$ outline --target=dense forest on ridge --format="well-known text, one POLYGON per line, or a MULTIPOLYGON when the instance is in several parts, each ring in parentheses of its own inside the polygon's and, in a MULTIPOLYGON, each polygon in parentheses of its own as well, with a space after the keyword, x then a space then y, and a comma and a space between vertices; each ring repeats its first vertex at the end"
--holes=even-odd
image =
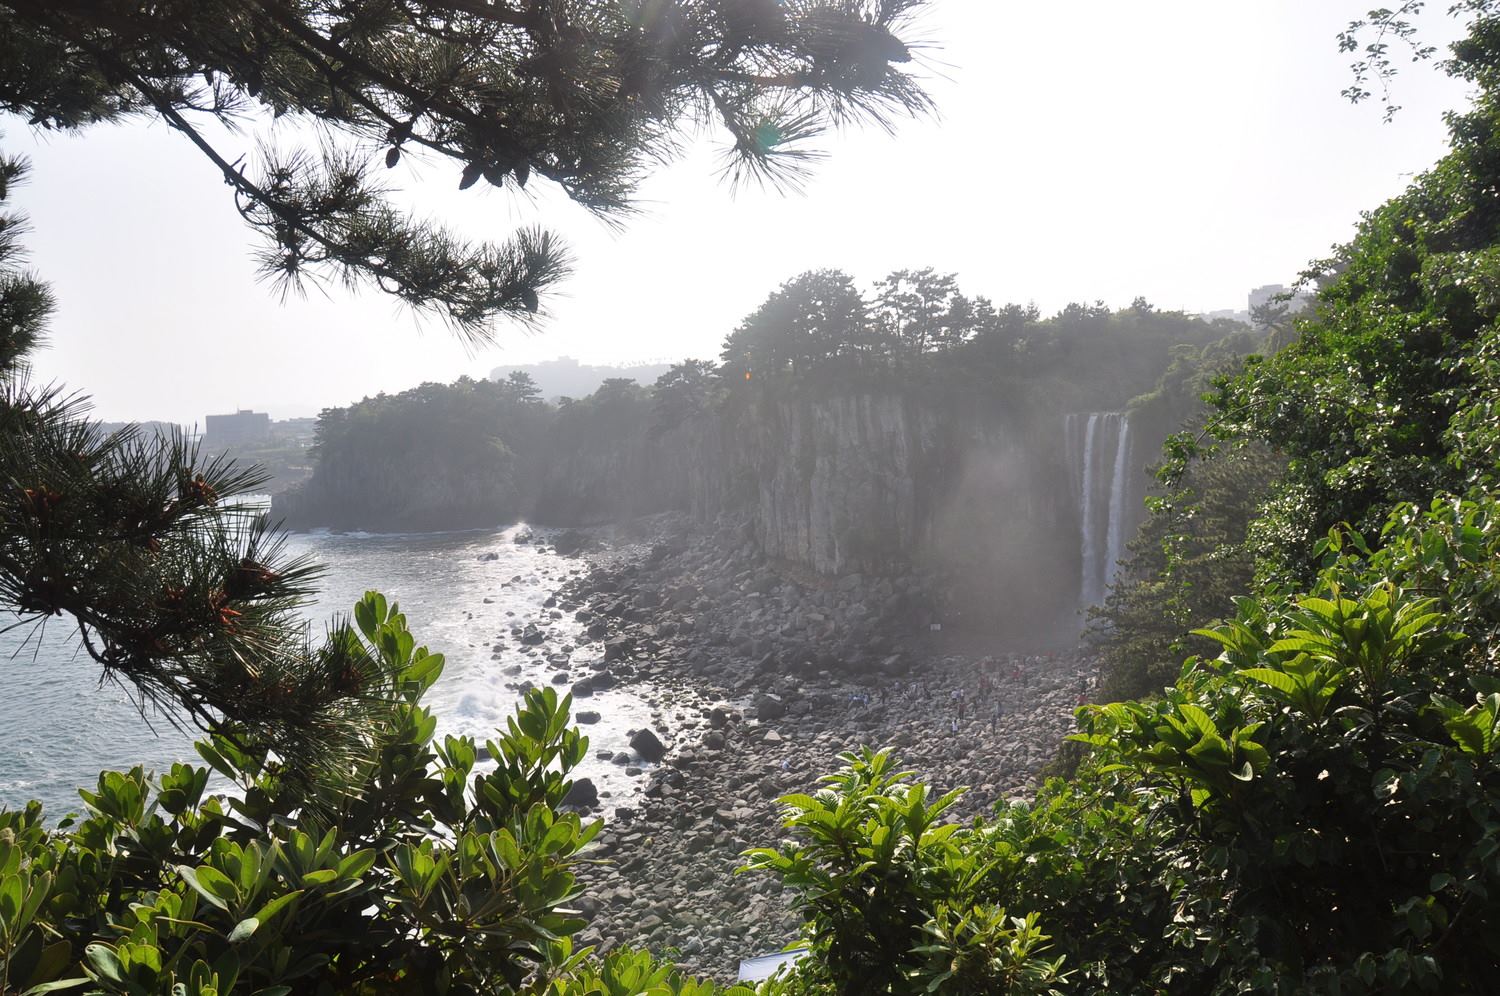
MULTIPOLYGON (((812 271, 788 280, 724 339, 720 364, 694 359, 673 365, 651 385, 615 377, 586 398, 544 400, 523 373, 498 382, 461 380, 449 385, 427 384, 396 395, 381 395, 320 415, 313 480, 277 506, 295 524, 390 530, 476 527, 528 520, 564 525, 589 524, 589 512, 568 519, 569 502, 557 500, 574 453, 642 448, 666 431, 763 399, 871 394, 909 396, 932 408, 976 406, 1031 419, 1090 407, 1123 409, 1140 395, 1152 422, 1173 429, 1201 404, 1195 395, 1162 393, 1158 381, 1174 362, 1180 367, 1211 346, 1230 357, 1248 352, 1265 336, 1237 323, 1158 311, 1143 300, 1116 312, 1101 304, 1073 304, 1045 320, 1033 306, 999 307, 961 292, 955 276, 927 270, 894 272, 865 293, 838 271, 812 271)), ((629 508, 637 514, 677 507, 670 495, 629 508)), ((626 480, 620 490, 648 490, 626 480)))

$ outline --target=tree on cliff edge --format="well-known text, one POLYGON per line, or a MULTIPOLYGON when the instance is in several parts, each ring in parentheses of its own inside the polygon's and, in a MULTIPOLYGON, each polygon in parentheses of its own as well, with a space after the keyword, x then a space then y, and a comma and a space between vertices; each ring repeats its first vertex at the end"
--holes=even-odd
MULTIPOLYGON (((530 321, 569 266, 563 246, 541 229, 524 229, 503 243, 469 243, 435 225, 409 218, 390 203, 376 176, 408 154, 451 163, 454 183, 515 189, 548 182, 603 216, 627 215, 632 191, 649 167, 674 157, 683 128, 717 124, 728 137, 726 172, 733 180, 794 181, 818 155, 809 144, 834 123, 920 113, 928 102, 904 65, 912 55, 898 36, 923 0, 183 0, 0 0, 0 107, 43 129, 73 131, 130 117, 157 117, 182 134, 223 175, 241 215, 262 237, 262 272, 287 287, 312 277, 375 287, 479 340, 492 335, 498 316, 530 321), (255 164, 230 159, 215 146, 211 126, 284 117, 318 125, 319 143, 263 151, 255 164)), ((0 217, 0 598, 24 623, 62 616, 109 677, 131 683, 143 699, 175 707, 194 721, 276 754, 291 781, 334 777, 365 749, 368 710, 392 694, 378 666, 335 634, 318 646, 294 620, 316 574, 310 564, 287 561, 263 519, 227 498, 260 484, 260 474, 199 456, 183 439, 163 444, 134 431, 108 435, 86 420, 80 399, 30 384, 24 357, 42 338, 53 303, 46 287, 23 268, 18 214, 0 217)), ((0 201, 26 168, 13 158, 0 164, 0 201)))

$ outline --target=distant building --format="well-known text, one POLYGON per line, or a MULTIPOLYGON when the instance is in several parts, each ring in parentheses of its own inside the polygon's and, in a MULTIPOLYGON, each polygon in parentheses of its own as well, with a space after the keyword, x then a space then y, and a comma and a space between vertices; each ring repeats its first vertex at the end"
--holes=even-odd
POLYGON ((1231 309, 1220 309, 1204 313, 1200 316, 1208 320, 1228 320, 1238 322, 1246 325, 1250 324, 1250 316, 1248 311, 1231 309))
POLYGON ((210 452, 222 451, 230 448, 269 441, 271 434, 271 423, 268 413, 240 410, 232 414, 206 415, 205 420, 204 448, 210 452))
POLYGON ((1278 296, 1287 293, 1287 288, 1281 284, 1272 284, 1253 288, 1248 295, 1248 310, 1253 311, 1257 308, 1270 303, 1278 296))
POLYGON ((277 443, 310 446, 316 437, 317 417, 307 417, 272 421, 270 429, 271 436, 277 443))
POLYGON ((1209 320, 1230 320, 1249 325, 1253 325, 1253 314, 1256 309, 1265 305, 1284 303, 1289 313, 1295 314, 1307 308, 1311 302, 1311 297, 1307 293, 1299 291, 1294 292, 1282 284, 1268 284, 1251 289, 1247 296, 1247 307, 1243 309, 1221 309, 1200 313, 1200 317, 1209 320), (1291 295, 1285 302, 1279 300, 1282 295, 1291 295))
POLYGON ((1300 312, 1310 304, 1310 297, 1302 292, 1293 292, 1281 284, 1271 284, 1252 289, 1248 296, 1248 310, 1252 313, 1260 306, 1276 303, 1284 303, 1290 313, 1300 312), (1278 300, 1284 295, 1291 295, 1284 301, 1278 300))

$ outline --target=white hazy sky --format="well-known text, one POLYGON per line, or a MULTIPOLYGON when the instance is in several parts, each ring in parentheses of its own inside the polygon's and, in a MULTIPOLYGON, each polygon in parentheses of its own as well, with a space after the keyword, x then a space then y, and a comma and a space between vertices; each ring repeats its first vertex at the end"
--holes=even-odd
MULTIPOLYGON (((250 236, 213 167, 165 126, 140 124, 96 128, 76 137, 32 133, 21 121, 0 119, 4 149, 31 156, 34 176, 14 199, 31 216, 31 262, 60 300, 49 349, 37 357, 38 373, 93 395, 99 417, 200 422, 204 414, 248 407, 291 418, 373 394, 564 354, 595 363, 716 356, 721 338, 782 281, 810 267, 841 267, 865 284, 896 268, 930 266, 959 273, 962 287, 1001 303, 1034 301, 1047 313, 1077 299, 1122 306, 1141 294, 1160 307, 1200 310, 1242 307, 1250 286, 1285 281, 1350 234, 1361 213, 1393 195, 1444 151, 1442 112, 1463 105, 1464 89, 1429 67, 1410 67, 1396 82, 1402 113, 1387 126, 1376 106, 1351 107, 1339 96, 1349 73, 1334 36, 1364 0, 1192 0, 1033 2, 936 0, 919 33, 934 45, 936 119, 901 123, 894 137, 869 129, 829 138, 830 157, 801 195, 730 191, 715 179, 716 155, 707 142, 644 185, 644 213, 619 234, 552 195, 533 205, 479 187, 458 193, 456 166, 400 167, 391 176, 426 212, 478 237, 537 220, 564 233, 578 257, 578 274, 551 303, 553 318, 538 336, 505 328, 497 348, 467 351, 436 321, 422 323, 374 290, 280 301, 255 279, 250 236)), ((1451 38, 1454 27, 1432 16, 1429 39, 1451 38)))

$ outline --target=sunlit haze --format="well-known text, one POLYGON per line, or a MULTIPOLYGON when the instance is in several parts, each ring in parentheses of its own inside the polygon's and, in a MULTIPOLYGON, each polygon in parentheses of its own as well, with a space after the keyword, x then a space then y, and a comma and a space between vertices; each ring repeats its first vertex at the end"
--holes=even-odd
MULTIPOLYGON (((502 328, 497 347, 469 351, 435 321, 420 321, 371 288, 354 295, 334 286, 283 302, 255 278, 251 235, 212 165, 162 124, 94 128, 81 137, 36 133, 16 119, 3 122, 5 148, 30 156, 35 172, 15 200, 31 217, 31 264, 53 286, 60 304, 38 372, 92 395, 101 418, 201 422, 204 414, 252 407, 280 418, 306 415, 371 394, 561 355, 599 363, 716 356, 721 338, 780 282, 810 267, 843 267, 865 284, 895 268, 929 266, 958 273, 964 290, 1001 302, 1033 301, 1046 313, 1078 299, 1122 306, 1140 294, 1159 307, 1197 311, 1242 307, 1251 286, 1284 281, 1349 235, 1361 212, 1397 192, 1444 150, 1443 111, 1462 105, 1463 87, 1427 66, 1411 67, 1395 81, 1400 114, 1386 125, 1377 106, 1352 107, 1340 95, 1349 71, 1334 38, 1349 13, 1340 5, 1287 0, 1251 5, 1200 2, 1025 4, 948 0, 933 5, 921 29, 938 118, 851 131, 828 144, 829 158, 802 192, 732 191, 719 179, 711 137, 642 187, 643 214, 617 233, 552 193, 527 203, 478 188, 459 193, 457 169, 446 163, 393 170, 391 182, 412 192, 417 207, 478 238, 536 220, 561 231, 577 255, 577 274, 550 303, 551 318, 538 335, 502 328)), ((1450 26, 1434 15, 1427 34, 1437 41, 1450 26)))

